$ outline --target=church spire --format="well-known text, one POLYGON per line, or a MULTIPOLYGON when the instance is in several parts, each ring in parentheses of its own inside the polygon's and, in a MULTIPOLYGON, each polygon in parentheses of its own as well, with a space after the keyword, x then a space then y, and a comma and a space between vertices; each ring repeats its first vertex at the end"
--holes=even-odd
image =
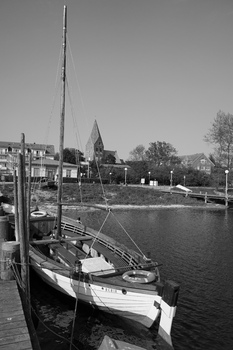
POLYGON ((91 134, 87 143, 86 148, 86 159, 91 161, 95 159, 96 158, 99 160, 101 160, 103 156, 104 152, 104 145, 102 139, 97 122, 95 119, 91 134))

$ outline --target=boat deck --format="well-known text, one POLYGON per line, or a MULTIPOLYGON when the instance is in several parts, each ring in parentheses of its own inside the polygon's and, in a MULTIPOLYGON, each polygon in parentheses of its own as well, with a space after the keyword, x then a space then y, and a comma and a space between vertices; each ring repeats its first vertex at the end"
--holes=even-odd
MULTIPOLYGON (((129 270, 129 265, 131 265, 135 268, 137 264, 132 260, 130 264, 119 254, 116 253, 117 249, 117 248, 111 250, 108 246, 104 246, 104 245, 94 240, 94 242, 93 243, 93 239, 87 239, 81 230, 78 232, 73 232, 69 230, 63 228, 62 233, 62 234, 67 237, 72 237, 76 238, 78 233, 79 234, 83 235, 83 238, 81 235, 80 240, 85 240, 85 244, 91 249, 95 249, 98 253, 103 255, 107 260, 111 261, 116 269, 118 268, 122 269, 124 268, 128 268, 129 270)), ((83 256, 79 257, 82 251, 74 246, 73 244, 73 248, 69 247, 69 248, 72 252, 77 258, 82 259, 85 257, 83 256), (73 251, 75 247, 76 251, 73 251)), ((119 252, 121 251, 118 248, 119 252)), ((91 238, 93 237, 87 236, 91 238)))

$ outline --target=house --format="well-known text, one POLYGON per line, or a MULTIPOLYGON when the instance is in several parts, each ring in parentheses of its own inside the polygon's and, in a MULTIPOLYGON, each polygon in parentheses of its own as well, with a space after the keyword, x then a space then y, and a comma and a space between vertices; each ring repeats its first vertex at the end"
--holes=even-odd
POLYGON ((117 164, 122 164, 122 162, 119 157, 117 153, 117 151, 106 150, 104 149, 104 145, 98 126, 97 122, 95 119, 92 131, 87 143, 86 146, 85 156, 88 161, 92 161, 95 159, 100 162, 102 162, 110 155, 114 157, 115 157, 116 163, 117 164))
POLYGON ((213 166, 214 168, 214 163, 203 153, 197 153, 197 154, 181 156, 178 157, 181 159, 181 164, 186 167, 190 167, 194 169, 202 171, 208 174, 211 174, 211 170, 213 166))
MULTIPOLYGON (((32 178, 42 178, 46 177, 47 178, 56 180, 57 174, 58 176, 59 161, 52 159, 38 159, 32 161, 32 165, 31 174, 32 178)), ((77 179, 78 169, 77 170, 77 165, 63 162, 63 179, 67 179, 68 180, 70 178, 77 179)))
MULTIPOLYGON (((26 171, 28 171, 29 154, 32 154, 32 165, 31 174, 32 178, 38 178, 47 177, 54 180, 58 171, 59 162, 54 159, 55 153, 55 149, 54 145, 50 145, 31 143, 25 143, 25 153, 26 171)), ((0 169, 1 181, 4 177, 13 175, 14 169, 17 169, 18 163, 18 154, 21 150, 21 143, 17 142, 10 142, 0 141, 0 169)), ((65 163, 63 165, 63 178, 77 178, 77 166, 73 164, 65 163)))

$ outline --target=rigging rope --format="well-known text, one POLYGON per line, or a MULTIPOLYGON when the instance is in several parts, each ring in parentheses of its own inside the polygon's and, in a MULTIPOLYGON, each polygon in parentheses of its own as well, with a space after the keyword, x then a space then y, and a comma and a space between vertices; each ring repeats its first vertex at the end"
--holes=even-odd
POLYGON ((87 125, 88 130, 89 128, 89 124, 88 122, 86 110, 84 102, 81 91, 80 85, 77 77, 77 73, 75 67, 73 56, 70 43, 69 40, 68 34, 67 33, 67 38, 68 46, 71 58, 71 60, 74 71, 75 75, 74 73, 76 83, 79 91, 81 103, 82 109, 83 111, 83 115, 85 116, 85 118, 87 125))
POLYGON ((131 241, 142 255, 145 259, 146 258, 145 254, 142 251, 130 235, 123 226, 111 210, 111 213, 114 218, 119 225, 131 241))

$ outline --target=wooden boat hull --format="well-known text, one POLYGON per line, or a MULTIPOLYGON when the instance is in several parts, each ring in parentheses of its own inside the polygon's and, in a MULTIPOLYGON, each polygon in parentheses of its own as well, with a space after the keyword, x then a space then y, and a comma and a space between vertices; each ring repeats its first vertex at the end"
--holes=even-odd
POLYGON ((31 248, 30 251, 30 258, 31 266, 40 277, 49 285, 62 293, 74 298, 77 298, 81 301, 97 307, 101 310, 123 317, 127 318, 140 323, 149 328, 159 316, 160 312, 159 306, 161 302, 161 298, 155 290, 148 290, 141 288, 137 288, 133 285, 131 286, 123 281, 118 284, 109 283, 109 282, 105 280, 101 282, 101 278, 97 278, 99 281, 93 281, 86 277, 87 281, 75 278, 72 275, 72 271, 64 268, 62 269, 51 261, 46 261, 41 257, 31 248))

